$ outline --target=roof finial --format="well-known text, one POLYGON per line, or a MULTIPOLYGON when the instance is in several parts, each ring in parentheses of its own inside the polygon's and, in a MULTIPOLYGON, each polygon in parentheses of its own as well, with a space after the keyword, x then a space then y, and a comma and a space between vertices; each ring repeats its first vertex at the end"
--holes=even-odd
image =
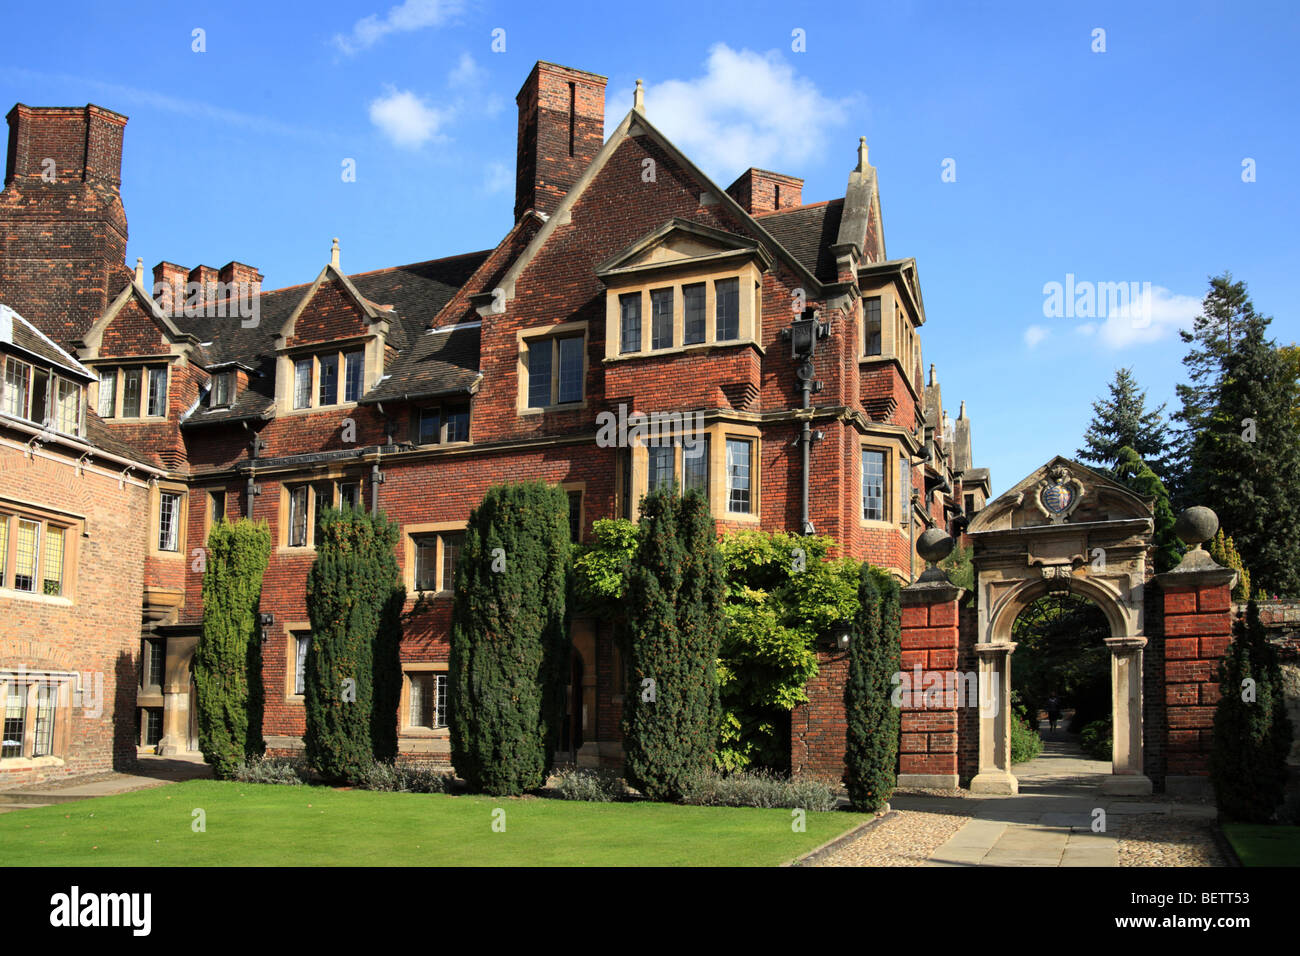
POLYGON ((333 237, 332 244, 330 264, 336 269, 338 269, 340 265, 340 256, 339 241, 338 237, 333 237))
POLYGON ((136 283, 142 286, 144 285, 144 269, 142 257, 137 257, 137 261, 135 269, 135 279, 136 283))
POLYGON ((636 81, 633 109, 644 114, 645 111, 644 92, 643 81, 639 77, 636 81))
POLYGON ((868 149, 865 136, 861 136, 859 141, 858 156, 858 172, 864 172, 868 166, 868 149))
POLYGON ((934 387, 935 383, 935 364, 931 362, 929 369, 929 385, 934 387))
POLYGON ((960 403, 959 419, 966 419, 966 409, 964 399, 960 403))

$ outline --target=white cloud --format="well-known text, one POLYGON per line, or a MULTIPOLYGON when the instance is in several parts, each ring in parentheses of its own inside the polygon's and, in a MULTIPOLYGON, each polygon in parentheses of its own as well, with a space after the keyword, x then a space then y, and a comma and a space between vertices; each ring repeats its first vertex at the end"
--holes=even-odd
POLYGON ((1135 345, 1149 344, 1170 337, 1180 328, 1190 328, 1193 320, 1201 311, 1202 300, 1195 296, 1177 294, 1162 286, 1152 286, 1149 302, 1125 303, 1105 317, 1104 321, 1084 323, 1076 327, 1076 332, 1095 337, 1106 347, 1115 350, 1135 345))
POLYGON ((350 55, 372 46, 388 34, 413 31, 441 24, 463 10, 463 0, 406 0, 399 5, 391 7, 382 19, 378 14, 372 14, 357 21, 349 34, 336 34, 333 41, 343 53, 350 55))
POLYGON ((499 162, 493 162, 488 164, 485 170, 484 188, 487 193, 492 194, 504 192, 513 188, 515 184, 515 177, 512 171, 505 165, 499 162))
POLYGON ((448 85, 453 88, 459 88, 476 86, 486 74, 485 70, 479 66, 470 53, 462 52, 456 67, 448 74, 448 85))
POLYGON ((1039 325, 1031 325, 1024 330, 1024 340, 1027 346, 1031 349, 1035 348, 1050 335, 1050 331, 1047 327, 1039 325))
POLYGON ((372 122, 398 147, 415 148, 430 140, 438 137, 441 129, 451 117, 451 111, 432 106, 411 91, 400 91, 390 86, 386 88, 386 94, 369 103, 369 115, 372 122))
MULTIPOLYGON (((762 54, 749 50, 734 50, 722 42, 710 48, 704 75, 688 80, 669 80, 656 84, 646 83, 646 116, 677 145, 707 171, 734 176, 752 165, 798 175, 804 165, 827 148, 826 128, 845 122, 848 102, 826 97, 808 77, 802 77, 776 52, 762 54)), ((853 158, 853 143, 846 141, 844 149, 846 164, 853 158)), ((623 102, 631 106, 632 90, 627 90, 623 102)))

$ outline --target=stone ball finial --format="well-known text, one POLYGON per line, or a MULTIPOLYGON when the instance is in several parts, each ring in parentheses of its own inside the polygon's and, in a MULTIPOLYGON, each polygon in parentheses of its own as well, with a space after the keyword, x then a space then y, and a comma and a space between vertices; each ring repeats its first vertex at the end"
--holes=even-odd
POLYGON ((1213 510, 1204 506, 1193 506, 1182 512, 1177 519, 1174 528, 1176 536, 1185 543, 1199 549, 1201 544, 1212 539, 1219 528, 1219 519, 1213 510))
POLYGON ((955 543, 949 534, 937 528, 932 528, 923 532, 916 541, 916 551, 923 559, 932 564, 936 564, 945 558, 953 551, 955 543))

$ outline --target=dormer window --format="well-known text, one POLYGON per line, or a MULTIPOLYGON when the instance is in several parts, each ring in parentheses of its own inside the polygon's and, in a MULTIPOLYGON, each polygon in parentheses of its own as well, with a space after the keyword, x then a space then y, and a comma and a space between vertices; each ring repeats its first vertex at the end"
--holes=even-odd
POLYGON ((597 268, 596 275, 606 287, 606 333, 605 358, 607 362, 691 349, 707 349, 717 345, 762 345, 763 274, 773 266, 772 256, 760 245, 737 235, 682 220, 672 220, 597 268))
POLYGON ((167 413, 168 381, 168 366, 159 365, 100 368, 97 406, 100 418, 164 418, 167 413))
POLYGON ((76 436, 82 433, 82 386, 54 372, 9 356, 4 358, 4 373, 0 388, 3 393, 3 401, 0 407, 8 414, 39 426, 47 425, 61 433, 76 436))
POLYGON ((212 407, 227 407, 233 404, 235 389, 235 374, 232 370, 214 374, 212 380, 211 403, 212 407))
POLYGON ((365 362, 363 350, 358 349, 353 351, 332 351, 293 359, 293 408, 327 407, 359 401, 363 394, 365 362))

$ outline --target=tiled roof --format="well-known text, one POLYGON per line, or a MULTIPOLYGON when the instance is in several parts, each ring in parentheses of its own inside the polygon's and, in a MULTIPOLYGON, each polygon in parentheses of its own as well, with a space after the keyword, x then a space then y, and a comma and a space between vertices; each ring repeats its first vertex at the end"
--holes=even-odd
POLYGON ((0 304, 0 341, 13 345, 17 348, 83 380, 94 380, 94 374, 71 355, 55 343, 19 314, 7 306, 0 304))
MULTIPOLYGON (((359 293, 377 306, 393 306, 395 317, 388 342, 403 351, 383 378, 367 396, 367 400, 442 393, 472 383, 478 371, 478 331, 429 336, 425 330, 490 253, 484 251, 348 276, 359 293)), ((268 419, 274 417, 275 359, 273 339, 310 288, 309 283, 266 292, 260 297, 258 326, 244 329, 239 318, 177 317, 176 324, 200 338, 211 366, 237 362, 251 369, 249 386, 241 391, 234 405, 226 408, 197 407, 183 422, 188 426, 213 423, 268 419)))
POLYGON ((756 216, 759 223, 793 256, 821 281, 834 282, 837 277, 836 262, 829 248, 837 242, 844 202, 841 198, 829 201, 756 216))

